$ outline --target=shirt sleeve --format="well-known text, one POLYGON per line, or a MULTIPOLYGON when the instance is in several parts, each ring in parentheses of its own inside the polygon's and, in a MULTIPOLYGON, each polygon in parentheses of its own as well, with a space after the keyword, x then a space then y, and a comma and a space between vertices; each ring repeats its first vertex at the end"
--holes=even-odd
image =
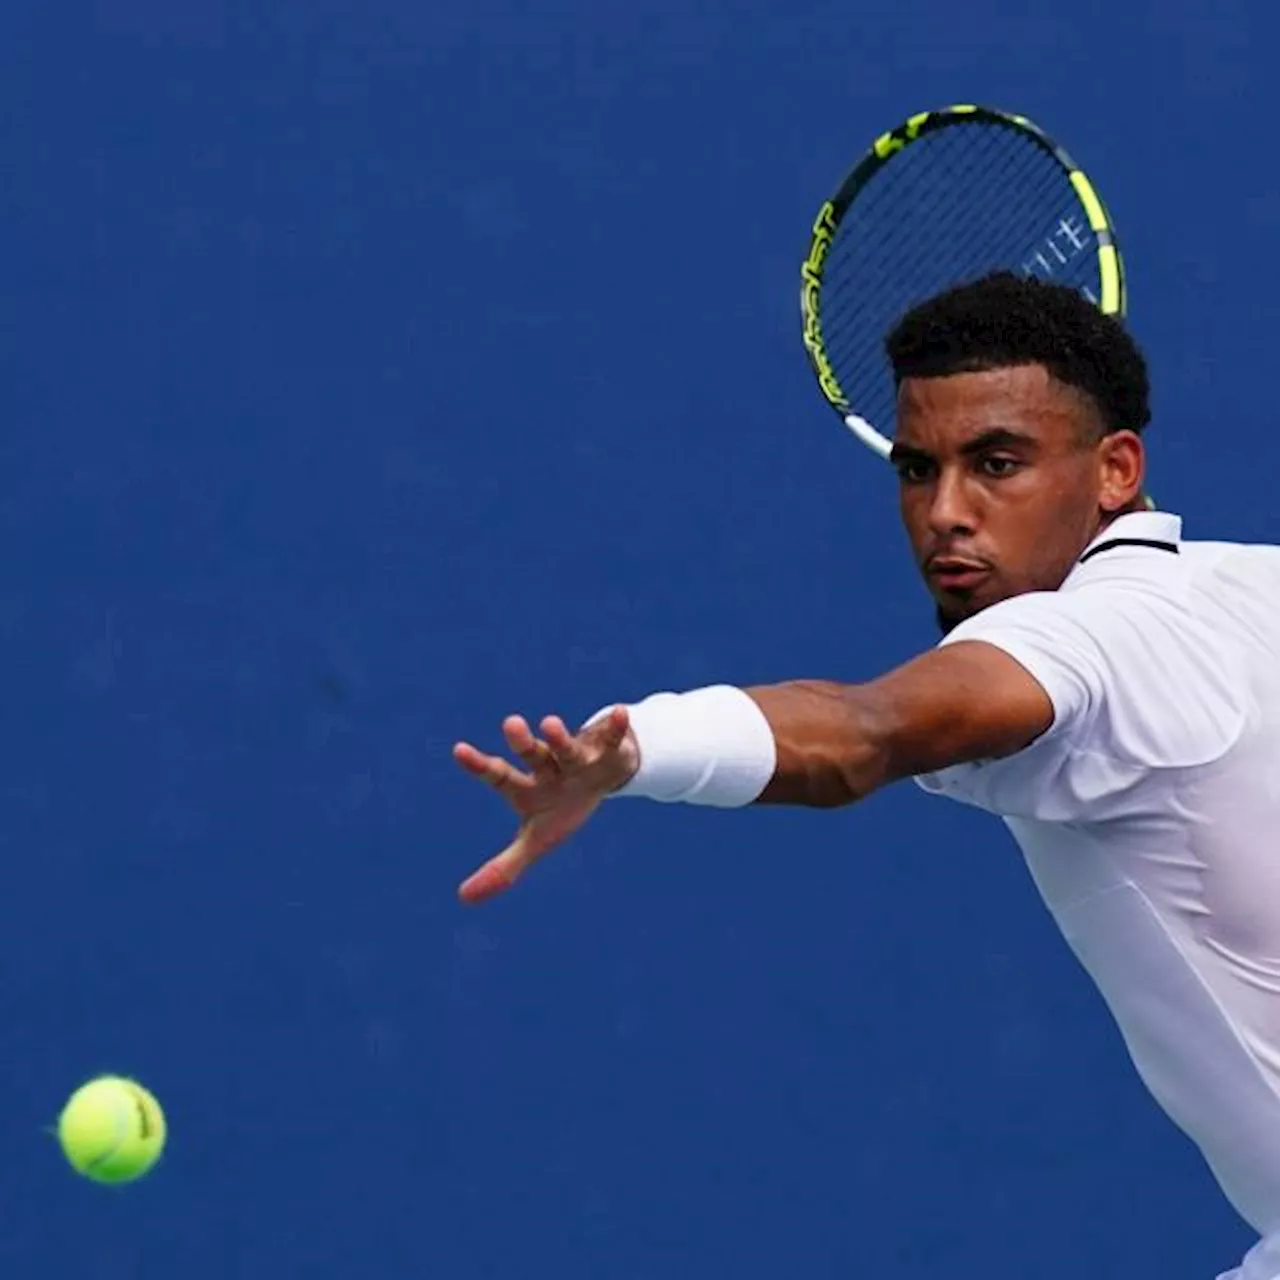
POLYGON ((1013 757, 945 770, 921 780, 921 785, 998 812, 1062 818, 1097 816, 1120 791, 1133 798, 1143 778, 1159 771, 1204 765, 1223 756, 1237 740, 1247 721, 1250 698, 1241 662, 1232 661, 1230 642, 1175 596, 1128 587, 1120 589, 1099 586, 1076 591, 1025 594, 993 605, 957 626, 941 643, 983 641, 1009 654, 1043 687, 1053 706, 1054 721, 1041 737, 1013 757))
POLYGON ((943 646, 964 641, 982 641, 1001 649, 1027 670, 1048 695, 1054 711, 1053 723, 1039 741, 1052 737, 1083 737, 1105 701, 1108 663, 1095 628, 1090 626, 1060 593, 1031 593, 1005 600, 960 623, 941 642, 943 646))

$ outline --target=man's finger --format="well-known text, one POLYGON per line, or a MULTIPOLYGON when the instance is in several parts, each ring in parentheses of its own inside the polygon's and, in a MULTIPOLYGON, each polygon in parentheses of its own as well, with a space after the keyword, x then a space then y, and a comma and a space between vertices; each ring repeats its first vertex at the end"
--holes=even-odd
POLYGON ((600 745, 608 749, 616 748, 622 742, 630 728, 630 720, 627 708, 622 705, 616 705, 598 719, 582 732, 592 734, 600 745))
POLYGON ((502 731, 509 747, 513 753, 520 754, 531 746, 535 740, 528 723, 522 715, 510 715, 502 721, 502 731))
POLYGON ((580 739, 570 732, 562 719, 556 716, 548 716, 542 722, 540 727, 552 757, 562 770, 587 762, 587 753, 580 739))
POLYGON ((460 885, 458 895, 463 904, 474 905, 486 901, 509 889, 535 859, 535 855, 522 836, 518 835, 515 841, 501 853, 483 865, 460 885))
POLYGON ((454 759, 471 775, 487 782, 500 791, 506 792, 527 790, 537 784, 531 776, 518 770, 504 759, 484 753, 467 743, 457 743, 453 751, 454 759))
POLYGON ((465 905, 477 905, 497 896, 511 886, 512 879, 495 860, 483 866, 464 881, 458 889, 458 897, 465 905))
POLYGON ((544 773, 555 770, 556 762, 552 752, 548 745, 534 736, 528 724, 523 717, 512 715, 503 722, 503 731, 510 749, 533 771, 544 773))

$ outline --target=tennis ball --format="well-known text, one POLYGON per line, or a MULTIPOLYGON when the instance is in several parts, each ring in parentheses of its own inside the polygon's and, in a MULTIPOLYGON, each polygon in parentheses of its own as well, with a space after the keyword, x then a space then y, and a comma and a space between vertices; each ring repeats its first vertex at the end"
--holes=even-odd
POLYGON ((156 1098, 140 1084, 123 1076, 105 1075, 86 1082, 72 1094, 60 1114, 57 1131, 60 1144, 69 1163, 79 1173, 99 1183, 116 1184, 131 1182, 148 1172, 160 1157, 168 1132, 164 1115, 156 1098))

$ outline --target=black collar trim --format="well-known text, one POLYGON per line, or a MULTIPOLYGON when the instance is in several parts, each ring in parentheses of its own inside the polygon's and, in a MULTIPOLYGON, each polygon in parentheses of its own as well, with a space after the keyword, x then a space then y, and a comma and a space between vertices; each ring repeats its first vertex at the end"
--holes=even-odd
POLYGON ((1115 538, 1099 544, 1084 553, 1077 562, 1083 564, 1093 557, 1111 549, 1122 546, 1138 546, 1178 554, 1179 550, 1177 543, 1158 540, 1134 538, 1115 538))

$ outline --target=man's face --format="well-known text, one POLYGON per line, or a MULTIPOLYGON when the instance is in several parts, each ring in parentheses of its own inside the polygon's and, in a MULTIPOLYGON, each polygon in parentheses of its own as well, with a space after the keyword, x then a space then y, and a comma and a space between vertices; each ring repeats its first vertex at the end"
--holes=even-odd
POLYGON ((940 377, 903 379, 898 396, 896 432, 891 460, 899 473, 901 514, 916 557, 937 607, 939 623, 945 631, 994 602, 1029 591, 1056 589, 1106 518, 1132 503, 1141 481, 1141 443, 1130 431, 1104 437, 1098 412, 1088 397, 1055 379, 1042 365, 1026 365, 940 377))

